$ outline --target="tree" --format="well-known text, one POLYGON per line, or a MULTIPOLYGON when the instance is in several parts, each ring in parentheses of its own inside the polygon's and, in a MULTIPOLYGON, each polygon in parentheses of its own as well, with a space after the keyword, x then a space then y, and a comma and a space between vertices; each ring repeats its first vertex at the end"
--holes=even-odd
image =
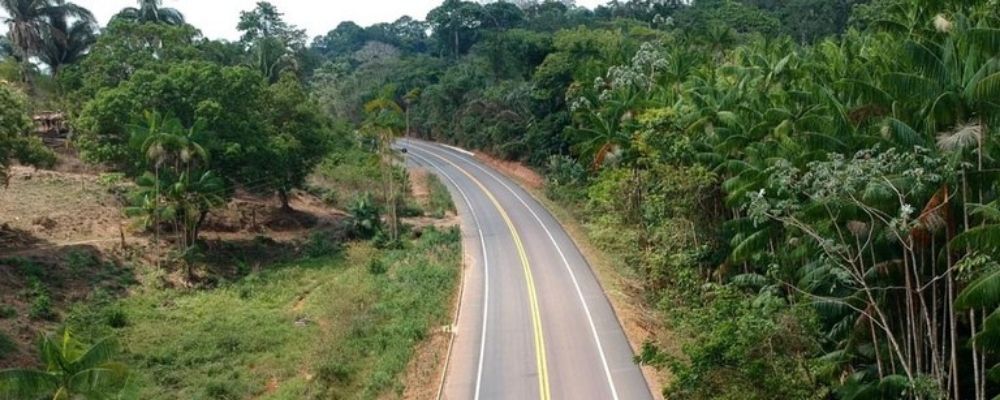
POLYGON ((267 84, 260 74, 246 67, 225 67, 203 62, 184 62, 166 66, 162 72, 151 70, 139 70, 126 82, 115 88, 100 91, 95 98, 85 104, 78 120, 79 145, 85 159, 110 164, 132 177, 146 171, 146 162, 142 153, 129 149, 130 127, 134 119, 151 109, 178 119, 187 130, 202 123, 204 139, 199 142, 212 156, 207 169, 225 178, 227 187, 238 185, 254 186, 268 177, 269 129, 267 113, 267 84))
POLYGON ((477 41, 483 22, 483 9, 481 5, 472 2, 457 0, 445 0, 442 5, 430 11, 426 18, 434 33, 433 36, 437 42, 440 54, 450 54, 452 58, 457 58, 465 53, 477 41))
POLYGON ((45 370, 11 369, 0 371, 0 399, 31 399, 43 397, 58 400, 65 400, 81 398, 92 399, 110 398, 118 393, 124 385, 128 376, 128 368, 124 364, 112 361, 118 348, 115 340, 110 338, 104 339, 88 347, 74 338, 68 329, 43 336, 39 341, 38 352, 45 370))
POLYGON ((57 10, 51 14, 49 27, 43 34, 43 46, 38 56, 49 68, 53 76, 57 76, 61 70, 63 66, 76 63, 82 59, 97 40, 97 30, 96 23, 92 18, 82 17, 71 21, 65 10, 57 10))
POLYGON ((15 160, 28 165, 43 166, 49 166, 55 163, 55 155, 47 149, 38 137, 32 135, 33 125, 27 114, 24 99, 5 84, 0 83, 0 185, 7 186, 8 169, 15 160))
POLYGON ((174 8, 162 7, 162 0, 138 0, 138 7, 127 7, 121 10, 114 18, 119 19, 133 21, 143 23, 160 23, 170 25, 182 25, 186 23, 183 14, 174 8))
POLYGON ((398 224, 398 198, 396 193, 394 168, 395 162, 392 150, 392 146, 402 130, 405 129, 405 119, 403 110, 393 99, 383 97, 370 101, 364 106, 367 117, 364 127, 369 134, 373 135, 378 145, 378 151, 380 156, 382 171, 384 197, 389 211, 390 241, 398 240, 399 231, 398 224))
POLYGON ((0 5, 7 13, 2 22, 7 25, 7 36, 12 47, 22 64, 23 78, 29 82, 31 67, 30 58, 39 54, 45 47, 45 36, 52 33, 53 25, 71 16, 80 20, 93 21, 93 16, 89 11, 73 3, 62 0, 2 0, 0 5))
POLYGON ((274 5, 268 2, 258 2, 255 10, 242 12, 237 29, 243 33, 241 40, 250 54, 254 57, 252 64, 272 83, 276 82, 280 77, 283 71, 299 69, 296 56, 304 50, 305 40, 305 31, 290 25, 284 21, 281 14, 274 5))
POLYGON ((209 169, 210 163, 209 153, 199 142, 205 139, 204 124, 198 123, 186 130, 179 119, 162 117, 154 112, 147 112, 143 122, 132 125, 130 148, 135 153, 142 154, 148 169, 136 179, 137 190, 133 194, 132 206, 125 211, 129 214, 140 218, 144 225, 155 229, 158 237, 161 222, 167 222, 174 233, 178 235, 176 242, 180 256, 184 262, 189 278, 193 278, 192 259, 197 245, 200 229, 209 211, 224 204, 229 191, 222 179, 209 169))
POLYGON ((87 100, 91 99, 102 89, 114 88, 129 80, 139 71, 151 71, 164 72, 177 63, 201 58, 203 54, 196 45, 199 34, 195 28, 188 25, 145 24, 133 21, 117 19, 111 21, 109 25, 99 37, 84 60, 77 65, 67 68, 67 75, 76 75, 79 82, 76 86, 68 85, 68 89, 74 89, 87 100))
POLYGON ((292 189, 302 187, 307 177, 328 152, 328 129, 325 118, 317 105, 310 99, 307 91, 293 74, 285 73, 280 80, 268 88, 269 110, 269 124, 271 128, 269 149, 272 153, 269 158, 271 165, 268 169, 268 174, 275 181, 271 187, 276 189, 283 209, 290 210, 289 195, 292 189))
POLYGON ((346 57, 358 50, 368 41, 368 34, 366 30, 350 20, 340 23, 336 28, 325 35, 314 39, 311 47, 329 60, 341 57, 346 57))

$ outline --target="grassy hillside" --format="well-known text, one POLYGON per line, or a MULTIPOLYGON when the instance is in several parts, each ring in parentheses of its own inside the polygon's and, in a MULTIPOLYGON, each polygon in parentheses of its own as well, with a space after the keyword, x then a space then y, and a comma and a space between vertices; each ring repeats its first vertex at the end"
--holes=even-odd
POLYGON ((126 299, 79 306, 70 313, 69 322, 85 337, 119 336, 127 344, 125 358, 133 368, 134 378, 128 391, 138 399, 210 398, 315 399, 342 398, 372 398, 384 392, 403 393, 402 381, 396 377, 406 368, 415 346, 436 326, 448 324, 449 300, 458 279, 460 246, 457 231, 439 231, 431 229, 399 250, 382 252, 365 243, 350 244, 338 255, 282 264, 208 291, 144 287, 126 299))

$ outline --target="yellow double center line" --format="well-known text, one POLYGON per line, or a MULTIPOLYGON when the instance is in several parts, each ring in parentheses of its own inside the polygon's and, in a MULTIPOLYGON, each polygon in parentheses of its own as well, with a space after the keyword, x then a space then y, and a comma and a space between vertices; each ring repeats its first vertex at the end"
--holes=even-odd
POLYGON ((538 301, 531 268, 523 243, 508 213, 492 193, 483 183, 466 170, 455 163, 430 151, 425 152, 453 166, 477 185, 489 199, 501 215, 511 234, 519 255, 526 279, 534 336, 534 341, 536 352, 536 364, 539 380, 539 394, 541 400, 550 400, 550 394, 544 338, 538 301))

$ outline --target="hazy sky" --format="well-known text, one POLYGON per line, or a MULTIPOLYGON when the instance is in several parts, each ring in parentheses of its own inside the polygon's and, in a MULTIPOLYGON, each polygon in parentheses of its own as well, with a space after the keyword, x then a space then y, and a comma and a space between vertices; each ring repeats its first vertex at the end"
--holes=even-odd
MULTIPOLYGON (((362 26, 366 26, 380 22, 390 22, 404 15, 409 15, 417 19, 424 19, 429 11, 440 4, 443 0, 269 0, 284 13, 287 21, 306 30, 310 38, 325 33, 334 28, 342 21, 352 20, 362 26)), ((220 38, 234 40, 240 37, 235 28, 240 11, 253 8, 257 0, 163 0, 164 6, 179 9, 185 16, 188 22, 201 30, 206 37, 215 39, 220 38)), ((91 10, 103 26, 123 7, 135 5, 135 0, 72 0, 91 10)), ((608 0, 578 0, 576 4, 591 7, 604 3, 608 0)), ((0 27, 0 31, 5 31, 6 27, 0 27)))

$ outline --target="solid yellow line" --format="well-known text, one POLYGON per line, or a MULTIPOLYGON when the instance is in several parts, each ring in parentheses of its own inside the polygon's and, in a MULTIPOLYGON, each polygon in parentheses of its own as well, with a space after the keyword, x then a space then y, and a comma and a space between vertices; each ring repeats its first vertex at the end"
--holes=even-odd
POLYGON ((520 237, 510 217, 504 208, 492 193, 487 189, 483 183, 466 170, 450 160, 428 151, 427 153, 450 164, 474 182, 487 196, 501 215, 509 229, 520 257, 526 280, 532 317, 532 321, 535 338, 534 342, 536 349, 536 366, 539 372, 539 392, 541 400, 550 400, 550 392, 545 351, 545 345, 539 306, 531 268, 526 252, 520 237))

